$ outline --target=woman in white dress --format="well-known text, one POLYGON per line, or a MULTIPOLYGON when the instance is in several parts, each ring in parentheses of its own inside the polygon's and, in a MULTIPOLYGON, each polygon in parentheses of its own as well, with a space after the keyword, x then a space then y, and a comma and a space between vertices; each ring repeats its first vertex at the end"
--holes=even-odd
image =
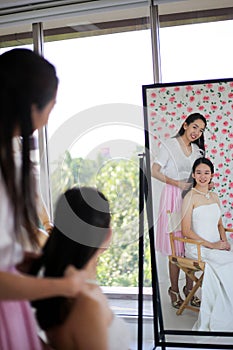
POLYGON ((112 313, 106 298, 98 284, 96 278, 97 261, 100 254, 105 251, 111 241, 110 211, 108 202, 104 195, 96 189, 88 187, 81 187, 68 190, 59 199, 56 209, 54 226, 45 246, 40 261, 36 262, 32 273, 38 273, 42 268, 46 277, 62 276, 68 265, 72 265, 79 269, 85 267, 87 274, 86 285, 76 298, 53 298, 37 301, 33 303, 36 309, 36 315, 42 329, 46 331, 49 343, 53 349, 60 350, 84 350, 88 349, 103 350, 129 350, 129 331, 124 321, 112 313))
MULTIPOLYGON (((206 125, 206 119, 199 113, 193 113, 188 116, 175 136, 161 144, 158 156, 155 160, 152 167, 152 176, 165 184, 160 197, 159 213, 157 222, 156 243, 156 250, 166 256, 171 255, 171 250, 168 226, 167 211, 176 212, 181 212, 182 199, 181 195, 183 190, 190 188, 190 184, 187 182, 194 162, 198 158, 204 155, 204 132, 206 125)), ((183 301, 180 296, 178 282, 180 269, 174 264, 169 263, 170 288, 167 293, 170 295, 172 307, 179 309, 183 301)), ((180 255, 184 255, 184 246, 182 242, 176 242, 176 252, 180 255)), ((186 285, 183 289, 185 296, 192 287, 192 281, 187 279, 186 285)), ((191 305, 200 306, 200 301, 195 295, 191 301, 191 305)), ((178 231, 175 234, 180 237, 182 232, 178 231)))
MULTIPOLYGON (((184 198, 182 208, 182 232, 184 236, 196 240, 202 240, 203 244, 201 251, 202 259, 206 262, 202 290, 202 301, 199 314, 198 319, 194 326, 194 330, 209 331, 228 331, 232 332, 233 326, 233 280, 228 272, 233 271, 233 254, 230 243, 228 242, 222 222, 221 215, 220 202, 217 194, 209 191, 209 185, 214 173, 214 167, 211 161, 206 158, 200 158, 195 161, 192 172, 193 182, 193 187, 184 198)), ((197 258, 197 247, 191 244, 186 244, 185 251, 187 257, 197 258)))

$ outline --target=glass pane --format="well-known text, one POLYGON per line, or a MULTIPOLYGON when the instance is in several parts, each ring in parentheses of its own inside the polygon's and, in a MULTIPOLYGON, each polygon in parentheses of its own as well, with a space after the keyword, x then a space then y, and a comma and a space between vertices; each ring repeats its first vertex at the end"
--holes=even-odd
POLYGON ((232 77, 232 62, 231 58, 233 53, 232 47, 229 43, 229 33, 233 33, 233 20, 224 21, 175 26, 173 27, 161 28, 160 33, 161 54, 162 74, 162 78, 163 82, 171 82, 227 78, 232 77))
MULTIPOLYGON (((141 86, 145 83, 153 80, 150 30, 143 30, 51 42, 45 43, 45 57, 55 64, 60 82, 56 106, 50 118, 48 126, 53 201, 56 202, 58 194, 66 188, 73 185, 85 185, 98 186, 106 195, 110 201, 112 209, 112 224, 114 231, 113 239, 110 249, 102 256, 99 271, 99 277, 101 285, 115 286, 137 286, 138 274, 138 169, 139 165, 138 154, 143 149, 144 137, 141 86)), ((150 285, 149 278, 146 285, 150 285)))
POLYGON ((6 47, 4 46, 0 48, 0 54, 2 54, 7 51, 11 50, 15 48, 23 48, 32 50, 33 49, 33 45, 31 44, 29 44, 27 45, 12 46, 6 47))

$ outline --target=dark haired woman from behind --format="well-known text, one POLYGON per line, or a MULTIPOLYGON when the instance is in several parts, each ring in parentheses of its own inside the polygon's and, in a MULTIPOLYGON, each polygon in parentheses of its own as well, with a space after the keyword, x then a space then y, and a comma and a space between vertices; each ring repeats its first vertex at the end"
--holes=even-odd
MULTIPOLYGON (((220 202, 217 194, 209 190, 209 184, 214 174, 214 167, 212 162, 206 158, 200 158, 195 161, 192 171, 193 183, 193 187, 184 198, 182 209, 182 231, 183 235, 194 240, 202 241, 201 253, 202 259, 205 263, 205 269, 202 287, 202 300, 198 320, 194 326, 194 330, 209 331, 224 331, 232 332, 233 316, 233 281, 230 274, 233 269, 233 254, 230 243, 228 242, 225 230, 222 223, 221 214, 220 202)), ((197 250, 196 245, 190 244, 186 244, 185 249, 186 256, 196 260, 197 257, 197 250)))
MULTIPOLYGON (((165 184, 161 194, 157 224, 156 241, 156 250, 167 256, 171 255, 170 238, 169 240, 167 211, 176 212, 181 212, 182 198, 182 191, 190 187, 188 180, 192 167, 194 161, 201 156, 204 156, 204 132, 206 125, 206 120, 200 113, 193 113, 186 118, 177 134, 173 137, 166 141, 161 143, 159 153, 152 166, 152 176, 158 180, 165 184)), ((178 282, 180 270, 175 264, 169 263, 169 268, 170 286, 168 290, 172 306, 179 309, 183 301, 180 295, 178 282)), ((182 292, 187 296, 192 287, 192 281, 188 278, 182 292)), ((184 247, 182 242, 176 242, 176 252, 179 256, 184 254, 184 247)), ((195 295, 191 301, 192 306, 200 306, 200 301, 195 295)), ((181 237, 181 230, 174 233, 181 237)))
POLYGON ((21 349, 26 350, 41 350, 41 344, 37 335, 37 326, 30 305, 28 301, 40 298, 58 295, 63 296, 72 296, 77 294, 81 287, 85 277, 85 273, 79 272, 74 268, 69 268, 65 277, 49 279, 32 277, 18 272, 16 266, 23 261, 25 248, 22 244, 25 234, 33 245, 37 247, 37 238, 34 233, 38 223, 35 199, 35 190, 29 154, 30 150, 29 144, 31 135, 34 130, 42 128, 47 122, 50 113, 55 103, 58 81, 54 67, 46 60, 30 50, 22 49, 15 49, 6 52, 0 56, 0 192, 1 196, 0 217, 0 350, 7 350, 21 349), (15 158, 13 144, 14 137, 22 137, 22 151, 19 157, 15 158))
POLYGON ((42 269, 45 277, 58 277, 63 275, 67 266, 72 265, 79 269, 84 267, 87 274, 86 285, 76 298, 51 298, 34 302, 33 304, 36 309, 36 315, 40 326, 46 333, 50 346, 56 350, 73 349, 84 350, 88 349, 103 350, 129 350, 129 334, 124 321, 114 315, 109 306, 106 298, 98 285, 96 278, 97 260, 99 256, 108 246, 111 240, 110 213, 108 201, 101 192, 93 188, 82 187, 68 190, 59 198, 56 209, 54 227, 44 248, 40 261, 36 262, 32 272, 37 273, 42 269))

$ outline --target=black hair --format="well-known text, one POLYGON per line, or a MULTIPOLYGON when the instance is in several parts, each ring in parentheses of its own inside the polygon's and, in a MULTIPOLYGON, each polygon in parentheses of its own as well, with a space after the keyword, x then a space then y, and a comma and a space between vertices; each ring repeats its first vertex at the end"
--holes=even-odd
POLYGON ((35 203, 35 186, 33 182, 31 171, 31 164, 29 156, 30 150, 30 139, 33 129, 31 114, 31 110, 33 103, 40 111, 55 97, 58 83, 55 68, 45 59, 30 50, 24 49, 13 49, 0 55, 0 104, 1 108, 0 115, 0 170, 13 211, 14 219, 15 233, 17 234, 21 225, 25 226, 30 240, 35 243, 37 239, 33 231, 38 224, 38 220, 35 203), (12 141, 15 134, 18 129, 22 140, 22 167, 20 179, 20 184, 17 178, 12 141))
MULTIPOLYGON (((56 208, 54 227, 50 236, 43 250, 42 255, 32 268, 31 273, 36 275, 42 267, 44 270, 44 276, 49 277, 59 277, 63 276, 65 270, 68 265, 72 265, 79 269, 83 268, 87 262, 91 259, 97 250, 102 246, 108 235, 111 217, 110 214, 109 204, 106 198, 101 192, 94 188, 88 187, 82 187, 80 188, 74 188, 67 191, 59 198, 56 208)), ((70 312, 70 305, 65 297, 58 297, 54 298, 49 298, 33 302, 33 305, 36 309, 36 315, 39 323, 42 329, 46 330, 56 325, 62 324, 70 312)))
POLYGON ((193 177, 192 175, 194 174, 197 167, 198 166, 201 164, 205 164, 210 167, 211 173, 212 174, 214 174, 214 166, 212 162, 207 158, 203 157, 199 157, 201 158, 196 159, 194 163, 193 164, 191 173, 189 178, 188 183, 190 183, 190 188, 182 192, 182 198, 186 197, 185 196, 191 189, 192 188, 196 186, 196 181, 193 177))
MULTIPOLYGON (((176 137, 182 136, 185 133, 184 124, 190 125, 190 124, 195 122, 195 121, 200 119, 201 120, 204 122, 206 128, 207 122, 205 118, 202 114, 198 113, 193 113, 189 115, 184 122, 178 132, 175 136, 176 137)), ((193 143, 197 144, 198 147, 203 150, 203 155, 205 151, 205 149, 204 134, 202 133, 199 139, 193 141, 192 143, 193 143)))

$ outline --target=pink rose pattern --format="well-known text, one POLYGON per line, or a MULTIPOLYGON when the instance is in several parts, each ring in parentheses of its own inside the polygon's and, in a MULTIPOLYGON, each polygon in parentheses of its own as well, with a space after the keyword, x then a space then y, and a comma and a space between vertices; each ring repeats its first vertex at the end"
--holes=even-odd
POLYGON ((180 86, 174 86, 151 88, 147 88, 147 102, 149 130, 152 142, 150 147, 157 148, 161 140, 169 138, 175 135, 189 114, 196 112, 203 114, 207 121, 207 127, 205 131, 205 140, 206 156, 214 163, 215 169, 215 175, 213 181, 215 185, 214 190, 218 192, 223 210, 223 224, 228 227, 233 227, 233 127, 233 81, 226 82, 217 82, 202 84, 191 84, 180 86))

